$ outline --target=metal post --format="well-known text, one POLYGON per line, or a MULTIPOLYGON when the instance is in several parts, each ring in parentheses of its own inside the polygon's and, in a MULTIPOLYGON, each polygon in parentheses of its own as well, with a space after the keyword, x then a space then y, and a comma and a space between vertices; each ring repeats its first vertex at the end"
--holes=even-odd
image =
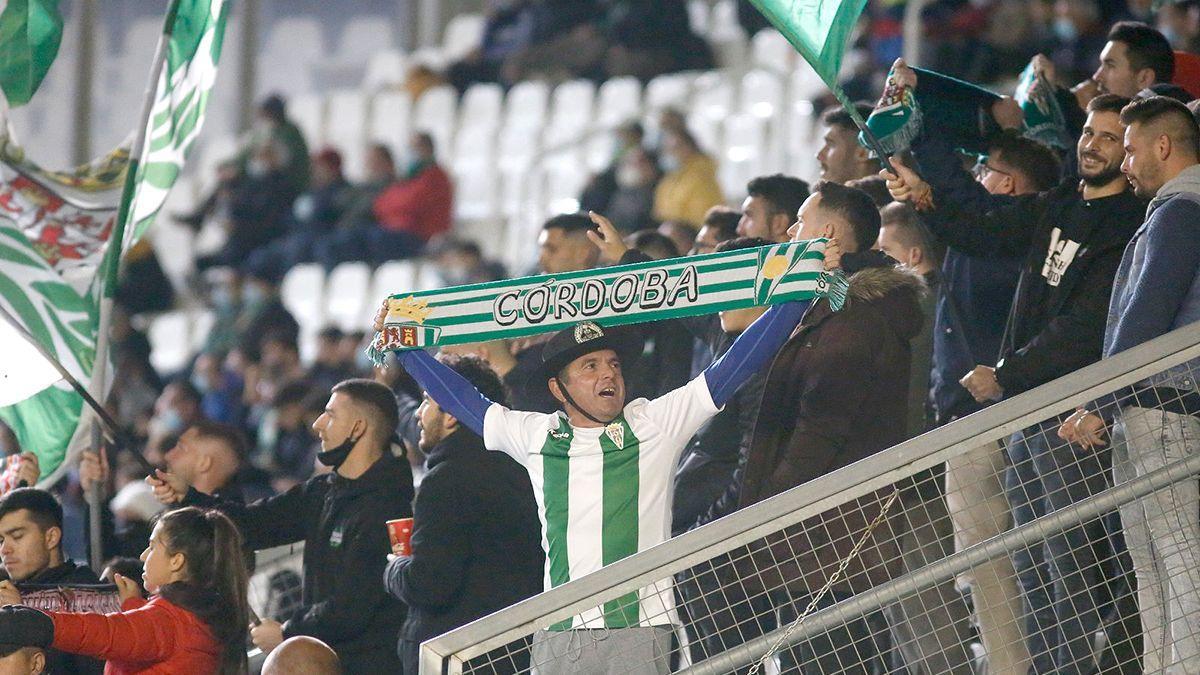
MULTIPOLYGON (((1094 519, 1136 499, 1183 480, 1192 480, 1200 470, 1200 453, 1112 488, 959 552, 811 615, 788 636, 783 646, 789 647, 874 609, 894 602, 904 596, 952 578, 965 571, 1016 549, 1044 539, 1073 525, 1094 519)), ((771 648, 787 631, 789 627, 782 627, 733 649, 728 650, 681 672, 690 675, 719 675, 750 665, 768 653, 771 648)))
POLYGON ((239 98, 237 116, 237 129, 239 134, 248 130, 253 124, 254 104, 256 97, 257 75, 258 37, 260 0, 242 0, 242 29, 238 81, 238 90, 239 98))
POLYGON ((95 66, 95 56, 96 4, 95 0, 80 0, 78 55, 75 66, 75 95, 72 107, 73 113, 72 162, 77 165, 86 163, 91 160, 91 122, 93 103, 92 97, 95 66))

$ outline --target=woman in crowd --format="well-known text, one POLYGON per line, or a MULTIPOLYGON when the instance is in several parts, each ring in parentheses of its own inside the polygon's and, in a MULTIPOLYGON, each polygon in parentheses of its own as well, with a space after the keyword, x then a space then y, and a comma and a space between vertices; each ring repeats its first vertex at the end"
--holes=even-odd
POLYGON ((137 582, 119 574, 113 576, 122 600, 121 611, 111 614, 44 612, 26 608, 0 613, 0 630, 5 642, 44 647, 107 660, 106 675, 180 673, 234 675, 246 673, 245 638, 248 622, 247 575, 241 551, 241 537, 233 523, 220 512, 189 507, 165 513, 158 521, 143 555, 143 578, 150 600, 141 599, 137 582))

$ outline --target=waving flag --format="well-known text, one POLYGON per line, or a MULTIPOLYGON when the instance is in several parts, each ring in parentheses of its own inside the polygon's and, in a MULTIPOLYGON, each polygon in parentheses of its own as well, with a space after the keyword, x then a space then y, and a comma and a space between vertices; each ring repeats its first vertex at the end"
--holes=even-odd
MULTIPOLYGON (((97 161, 68 172, 49 172, 26 160, 19 149, 7 144, 0 151, 0 305, 18 320, 75 378, 86 382, 92 374, 97 336, 97 309, 94 280, 115 222, 129 154, 125 148, 118 149, 97 161)), ((22 448, 37 454, 44 473, 52 476, 66 454, 69 443, 77 431, 83 402, 36 350, 4 322, 0 325, 0 416, 15 432, 22 448)))
POLYGON ((847 40, 868 0, 751 0, 752 4, 783 34, 813 68, 823 81, 836 91, 836 84, 847 40))
MULTIPOLYGON (((107 157, 85 169, 63 175, 46 172, 12 158, 0 194, 0 303, 80 381, 92 383, 88 390, 98 399, 106 388, 107 333, 121 254, 146 232, 165 201, 201 129, 220 54, 228 7, 226 0, 173 0, 164 23, 164 35, 151 68, 151 78, 131 152, 107 157)), ((14 429, 23 449, 37 453, 47 482, 59 476, 73 439, 84 439, 84 425, 80 424, 83 400, 35 357, 33 347, 12 342, 16 333, 6 326, 0 329, 0 406, 0 416, 14 429)))
POLYGON ((58 0, 4 0, 0 12, 0 85, 10 107, 16 107, 28 103, 46 75, 58 52, 63 32, 63 21, 58 9, 58 0))

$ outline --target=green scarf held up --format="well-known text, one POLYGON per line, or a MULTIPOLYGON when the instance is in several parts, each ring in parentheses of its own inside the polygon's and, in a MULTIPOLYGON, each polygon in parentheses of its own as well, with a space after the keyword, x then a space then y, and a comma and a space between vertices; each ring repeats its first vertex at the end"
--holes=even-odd
POLYGON ((1071 145, 1062 108, 1054 92, 1054 86, 1034 70, 1032 61, 1021 74, 1014 96, 1022 111, 1023 119, 1023 135, 1030 139, 1060 150, 1070 149, 1071 145))
POLYGON ((391 294, 383 331, 376 334, 367 351, 373 362, 381 365, 385 352, 514 338, 559 330, 586 319, 610 326, 679 318, 790 301, 827 297, 833 310, 841 309, 848 284, 841 272, 824 272, 825 238, 730 251, 552 275, 543 275, 424 291, 391 294))

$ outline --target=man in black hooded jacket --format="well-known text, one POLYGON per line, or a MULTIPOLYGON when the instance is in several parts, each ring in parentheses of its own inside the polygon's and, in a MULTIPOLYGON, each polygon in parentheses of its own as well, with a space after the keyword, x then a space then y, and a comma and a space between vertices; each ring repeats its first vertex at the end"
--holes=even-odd
POLYGON ((250 549, 263 549, 304 540, 302 605, 282 623, 266 617, 251 629, 251 638, 266 653, 290 636, 309 635, 329 644, 337 653, 347 672, 393 674, 400 670, 394 642, 404 618, 404 606, 386 593, 380 583, 390 544, 385 521, 412 516, 413 483, 410 466, 389 452, 398 417, 395 395, 385 386, 371 380, 351 379, 334 386, 327 406, 313 426, 322 444, 317 459, 335 471, 315 476, 282 494, 243 505, 202 494, 172 473, 161 471, 146 479, 163 504, 217 508, 233 519, 250 549))
MULTIPOLYGON (((407 605, 409 612, 400 633, 399 652, 405 675, 418 675, 419 643, 533 596, 542 591, 544 558, 541 546, 541 529, 531 482, 525 469, 507 455, 486 450, 481 439, 426 395, 419 411, 421 449, 427 453, 426 471, 416 498, 410 556, 392 557, 383 576, 387 591, 407 605)), ((500 378, 477 356, 442 357, 446 364, 492 400, 503 404, 506 399, 500 378)), ((528 669, 528 646, 521 642, 500 648, 477 659, 490 665, 471 672, 516 673, 528 669)))

